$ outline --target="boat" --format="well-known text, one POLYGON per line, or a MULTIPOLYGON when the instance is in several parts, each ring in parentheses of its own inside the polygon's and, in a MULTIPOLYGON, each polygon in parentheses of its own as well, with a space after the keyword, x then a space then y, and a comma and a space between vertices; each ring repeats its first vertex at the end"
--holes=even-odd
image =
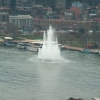
POLYGON ((3 46, 4 44, 4 43, 3 39, 0 39, 0 46, 3 46))
POLYGON ((85 48, 81 50, 83 53, 87 53, 88 54, 92 52, 87 48, 85 48))
POLYGON ((100 98, 92 98, 92 100, 100 100, 100 98))
POLYGON ((7 46, 11 47, 15 46, 14 42, 8 41, 10 42, 4 42, 4 45, 7 46))
POLYGON ((38 51, 38 47, 34 46, 31 46, 29 45, 25 48, 28 50, 37 52, 38 51))
POLYGON ((17 43, 17 48, 20 49, 26 49, 27 47, 27 43, 25 42, 19 42, 21 43, 17 43))
POLYGON ((39 49, 40 48, 42 47, 42 43, 37 41, 33 41, 35 42, 29 42, 26 48, 28 50, 37 52, 39 49))
POLYGON ((63 44, 58 44, 60 50, 66 50, 65 46, 61 45, 63 44))
POLYGON ((86 47, 81 50, 83 53, 90 54, 91 52, 89 48, 88 47, 88 38, 87 41, 86 47))
POLYGON ((13 38, 9 37, 4 37, 4 45, 6 46, 10 46, 11 47, 15 46, 15 44, 13 40, 13 38))

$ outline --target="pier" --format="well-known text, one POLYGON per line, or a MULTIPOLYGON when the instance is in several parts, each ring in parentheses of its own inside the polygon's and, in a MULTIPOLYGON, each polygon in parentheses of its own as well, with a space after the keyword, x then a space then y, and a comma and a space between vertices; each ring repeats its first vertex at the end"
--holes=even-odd
MULTIPOLYGON (((80 51, 84 48, 75 47, 67 45, 64 45, 65 48, 71 50, 76 51, 80 51)), ((98 49, 90 49, 91 53, 98 54, 99 54, 100 50, 98 49)))

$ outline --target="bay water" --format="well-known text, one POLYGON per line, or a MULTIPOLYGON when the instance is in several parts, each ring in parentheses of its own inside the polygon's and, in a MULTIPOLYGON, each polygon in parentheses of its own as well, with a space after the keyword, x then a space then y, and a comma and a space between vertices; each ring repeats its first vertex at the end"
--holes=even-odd
POLYGON ((98 54, 85 54, 80 52, 67 50, 65 51, 61 51, 61 55, 66 61, 67 62, 53 63, 47 63, 38 61, 37 57, 38 53, 36 52, 32 52, 15 48, 4 47, 0 47, 0 100, 66 100, 70 98, 71 97, 78 98, 82 98, 86 100, 90 100, 94 97, 100 97, 100 55, 98 54))

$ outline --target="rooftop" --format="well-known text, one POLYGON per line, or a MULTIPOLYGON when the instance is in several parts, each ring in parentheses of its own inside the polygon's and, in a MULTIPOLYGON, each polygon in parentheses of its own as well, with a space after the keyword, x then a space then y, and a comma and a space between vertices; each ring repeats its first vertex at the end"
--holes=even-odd
POLYGON ((4 37, 4 39, 9 39, 10 40, 14 38, 9 37, 4 37))
POLYGON ((0 14, 7 15, 9 13, 4 12, 0 12, 0 14))
POLYGON ((10 18, 14 19, 18 18, 16 19, 22 19, 31 18, 29 19, 33 18, 29 15, 16 15, 14 16, 10 16, 10 18))

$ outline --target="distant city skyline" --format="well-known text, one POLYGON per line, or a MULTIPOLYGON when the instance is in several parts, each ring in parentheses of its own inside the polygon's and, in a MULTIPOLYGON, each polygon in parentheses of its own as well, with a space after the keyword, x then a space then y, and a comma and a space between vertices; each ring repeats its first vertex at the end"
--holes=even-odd
MULTIPOLYGON (((17 6, 15 5, 19 5, 17 4, 23 2, 29 1, 27 2, 34 1, 35 1, 37 5, 38 4, 42 4, 44 6, 49 6, 53 8, 56 7, 56 1, 58 0, 0 0, 0 7, 5 6, 11 6, 12 10, 13 9, 17 6)), ((72 2, 75 1, 79 1, 80 2, 89 4, 91 6, 97 6, 100 2, 100 0, 60 0, 62 1, 66 1, 66 5, 65 3, 66 8, 69 8, 70 7, 72 2)))

